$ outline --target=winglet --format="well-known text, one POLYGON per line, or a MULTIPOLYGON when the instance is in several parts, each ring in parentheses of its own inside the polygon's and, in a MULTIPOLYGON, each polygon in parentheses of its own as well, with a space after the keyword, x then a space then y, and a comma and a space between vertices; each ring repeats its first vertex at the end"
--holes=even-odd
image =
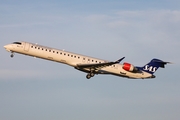
POLYGON ((116 61, 115 62, 115 63, 119 63, 126 57, 124 57, 120 59, 116 61))

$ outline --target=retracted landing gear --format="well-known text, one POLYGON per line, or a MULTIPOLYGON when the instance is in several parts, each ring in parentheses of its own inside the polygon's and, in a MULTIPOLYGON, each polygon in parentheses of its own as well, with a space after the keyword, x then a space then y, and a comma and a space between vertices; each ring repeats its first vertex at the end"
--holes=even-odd
POLYGON ((87 79, 91 79, 89 78, 94 77, 95 74, 92 72, 90 74, 89 72, 86 76, 87 79))
POLYGON ((10 57, 13 58, 14 57, 14 53, 12 51, 10 57))

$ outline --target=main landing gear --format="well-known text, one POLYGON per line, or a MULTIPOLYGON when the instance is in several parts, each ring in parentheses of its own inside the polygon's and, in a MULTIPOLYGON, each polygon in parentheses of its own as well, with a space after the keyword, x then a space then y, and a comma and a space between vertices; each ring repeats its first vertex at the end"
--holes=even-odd
POLYGON ((95 74, 92 72, 90 74, 89 72, 86 76, 87 79, 91 79, 89 78, 94 77, 95 74))

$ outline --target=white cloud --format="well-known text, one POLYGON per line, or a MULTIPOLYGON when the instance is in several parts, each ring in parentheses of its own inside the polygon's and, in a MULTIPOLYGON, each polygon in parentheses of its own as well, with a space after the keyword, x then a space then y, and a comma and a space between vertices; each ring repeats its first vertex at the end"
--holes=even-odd
POLYGON ((90 15, 85 18, 89 21, 100 21, 104 20, 109 19, 109 16, 105 15, 100 14, 102 15, 94 14, 95 15, 90 15))
MULTIPOLYGON (((166 10, 156 10, 138 11, 126 11, 122 10, 124 11, 119 11, 113 14, 100 14, 90 15, 86 17, 87 21, 95 23, 99 23, 100 22, 109 25, 109 24, 113 26, 114 28, 114 24, 116 25, 117 23, 117 28, 119 23, 121 25, 129 23, 129 25, 137 27, 143 27, 141 26, 148 27, 145 25, 159 25, 164 24, 167 26, 170 24, 176 24, 180 22, 180 11, 166 10)), ((109 27, 111 27, 110 25, 109 27)))
POLYGON ((180 34, 180 11, 176 10, 153 10, 133 11, 129 11, 124 10, 116 12, 113 14, 108 14, 92 15, 89 17, 87 17, 92 24, 98 28, 98 30, 109 32, 107 35, 106 33, 106 38, 104 39, 111 39, 110 42, 114 41, 118 44, 123 44, 123 46, 119 46, 126 51, 128 53, 132 52, 132 54, 138 53, 140 55, 147 56, 148 52, 151 56, 170 57, 176 61, 178 61, 174 59, 180 59, 180 58, 175 55, 179 53, 176 52, 180 50, 179 46, 180 44, 180 40, 179 42, 180 34), (108 38, 109 33, 113 38, 108 38))

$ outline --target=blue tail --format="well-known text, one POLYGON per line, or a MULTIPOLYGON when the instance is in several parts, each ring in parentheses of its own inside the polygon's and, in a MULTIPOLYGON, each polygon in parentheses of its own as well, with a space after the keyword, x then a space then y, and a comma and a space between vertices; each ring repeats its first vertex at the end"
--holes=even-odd
POLYGON ((170 62, 165 62, 161 60, 157 59, 152 59, 150 62, 143 67, 141 67, 141 70, 147 72, 151 74, 153 74, 157 71, 159 67, 164 68, 165 68, 165 65, 170 62))

